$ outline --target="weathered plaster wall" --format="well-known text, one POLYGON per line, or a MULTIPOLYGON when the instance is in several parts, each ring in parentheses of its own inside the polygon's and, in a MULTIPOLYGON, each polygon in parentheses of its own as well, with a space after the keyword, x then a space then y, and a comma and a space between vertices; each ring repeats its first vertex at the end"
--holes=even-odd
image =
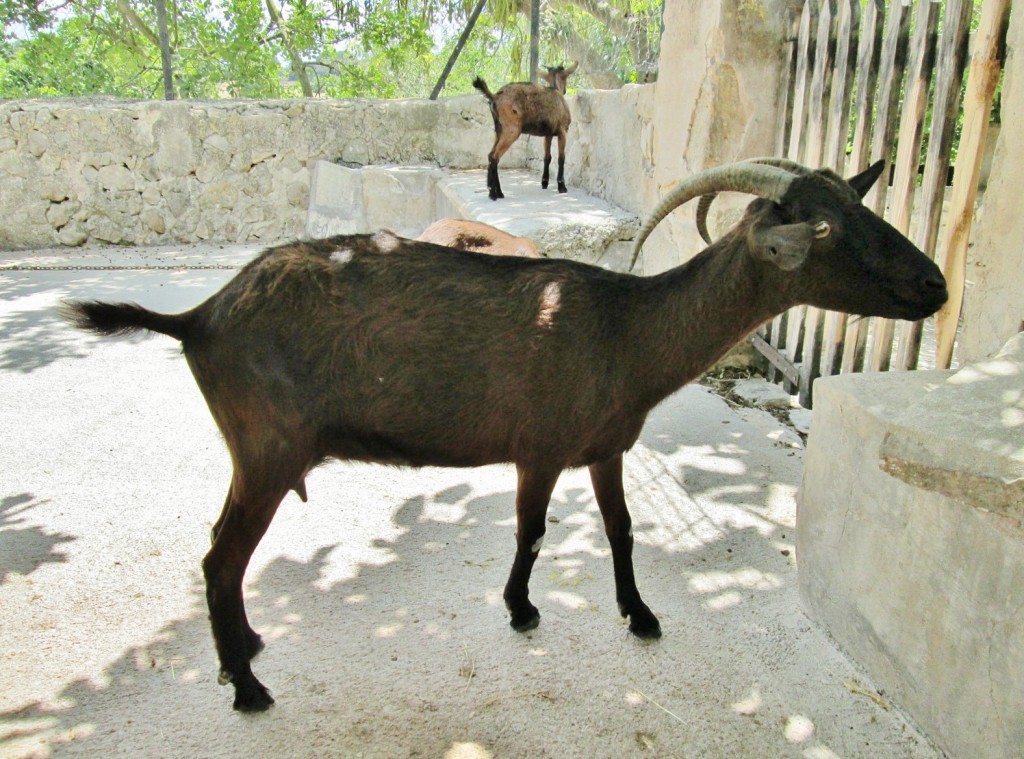
MULTIPOLYGON (((484 166, 493 140, 493 123, 485 101, 478 94, 436 100, 141 102, 62 100, 8 101, 0 107, 0 249, 14 249, 108 243, 141 245, 206 240, 233 242, 279 239, 302 234, 313 167, 319 159, 351 166, 390 164, 467 168, 484 166)), ((641 168, 634 156, 641 152, 644 112, 649 123, 654 88, 634 86, 611 92, 583 92, 569 101, 576 115, 569 139, 567 181, 631 210, 641 210, 641 168)), ((542 139, 521 139, 502 160, 502 168, 530 166, 539 175, 543 151, 542 139)))
POLYGON ((975 224, 971 262, 967 278, 971 284, 966 293, 963 315, 963 326, 957 350, 961 365, 992 354, 1012 335, 1024 327, 1024 216, 1020 210, 1020 187, 1024 170, 1024 14, 1019 7, 1011 16, 1007 39, 1007 53, 1002 94, 1002 126, 997 140, 987 187, 975 224))
MULTIPOLYGON (((653 119, 652 158, 647 168, 645 208, 652 208, 679 180, 704 169, 742 158, 773 153, 782 48, 787 32, 787 3, 781 0, 725 1, 709 3, 667 2, 653 119)), ((648 273, 660 271, 689 259, 703 247, 695 228, 692 209, 684 209, 669 216, 645 245, 644 270, 648 273)))

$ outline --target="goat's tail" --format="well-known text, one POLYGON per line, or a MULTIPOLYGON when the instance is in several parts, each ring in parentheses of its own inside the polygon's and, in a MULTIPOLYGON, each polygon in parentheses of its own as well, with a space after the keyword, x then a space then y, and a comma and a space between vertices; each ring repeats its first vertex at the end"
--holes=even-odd
POLYGON ((189 337, 192 320, 190 313, 168 315, 155 312, 134 303, 112 303, 89 300, 81 301, 64 301, 58 308, 58 313, 61 318, 78 328, 100 335, 112 336, 117 335, 126 335, 145 330, 161 333, 182 341, 189 337))
POLYGON ((493 103, 494 99, 494 96, 485 81, 481 77, 476 77, 472 83, 475 88, 482 92, 485 97, 493 103))

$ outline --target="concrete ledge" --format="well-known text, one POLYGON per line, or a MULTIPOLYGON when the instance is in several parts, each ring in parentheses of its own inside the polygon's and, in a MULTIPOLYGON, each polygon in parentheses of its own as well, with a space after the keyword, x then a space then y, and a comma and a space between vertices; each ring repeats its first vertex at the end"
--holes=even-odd
POLYGON ((372 166, 350 168, 320 160, 314 167, 305 234, 312 237, 371 232, 386 226, 405 236, 415 237, 433 221, 448 217, 481 221, 515 235, 531 238, 545 256, 567 258, 623 271, 628 266, 631 242, 639 228, 639 217, 602 200, 572 189, 566 194, 541 189, 538 175, 522 170, 503 170, 500 175, 506 198, 496 202, 487 198, 485 169, 450 172, 433 167, 394 167, 372 166))
POLYGON ((1024 744, 1024 592, 1024 534, 1020 530, 1020 468, 1024 445, 1024 336, 1018 336, 997 359, 956 372, 922 372, 846 375, 816 382, 815 407, 798 507, 797 553, 801 594, 809 612, 923 728, 951 757, 1016 757, 1024 744))

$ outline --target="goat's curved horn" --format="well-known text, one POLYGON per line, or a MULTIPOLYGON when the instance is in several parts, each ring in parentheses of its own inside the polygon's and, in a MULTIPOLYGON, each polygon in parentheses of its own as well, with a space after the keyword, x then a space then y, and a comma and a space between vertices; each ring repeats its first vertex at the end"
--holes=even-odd
MULTIPOLYGON (((769 156, 745 159, 740 163, 754 163, 778 167, 797 175, 805 175, 811 173, 810 169, 796 162, 786 158, 769 156)), ((705 242, 710 245, 712 241, 707 228, 707 216, 711 206, 717 196, 717 193, 702 195, 699 201, 696 213, 696 222, 698 231, 705 242)))
POLYGON ((654 229, 672 210, 696 197, 726 191, 744 192, 777 202, 785 195, 796 175, 778 167, 759 164, 740 163, 726 165, 707 170, 685 180, 664 198, 641 228, 634 243, 629 270, 632 270, 644 242, 654 229))

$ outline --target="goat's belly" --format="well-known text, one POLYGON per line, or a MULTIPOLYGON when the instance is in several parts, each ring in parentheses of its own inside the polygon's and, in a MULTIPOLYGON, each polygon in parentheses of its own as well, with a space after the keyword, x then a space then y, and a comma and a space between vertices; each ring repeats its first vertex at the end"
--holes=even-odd
POLYGON ((512 457, 491 445, 470 441, 454 444, 440 440, 433 442, 428 438, 418 438, 413 442, 400 436, 377 432, 334 427, 323 430, 321 434, 320 447, 323 455, 340 459, 403 466, 473 467, 512 461, 512 457))

